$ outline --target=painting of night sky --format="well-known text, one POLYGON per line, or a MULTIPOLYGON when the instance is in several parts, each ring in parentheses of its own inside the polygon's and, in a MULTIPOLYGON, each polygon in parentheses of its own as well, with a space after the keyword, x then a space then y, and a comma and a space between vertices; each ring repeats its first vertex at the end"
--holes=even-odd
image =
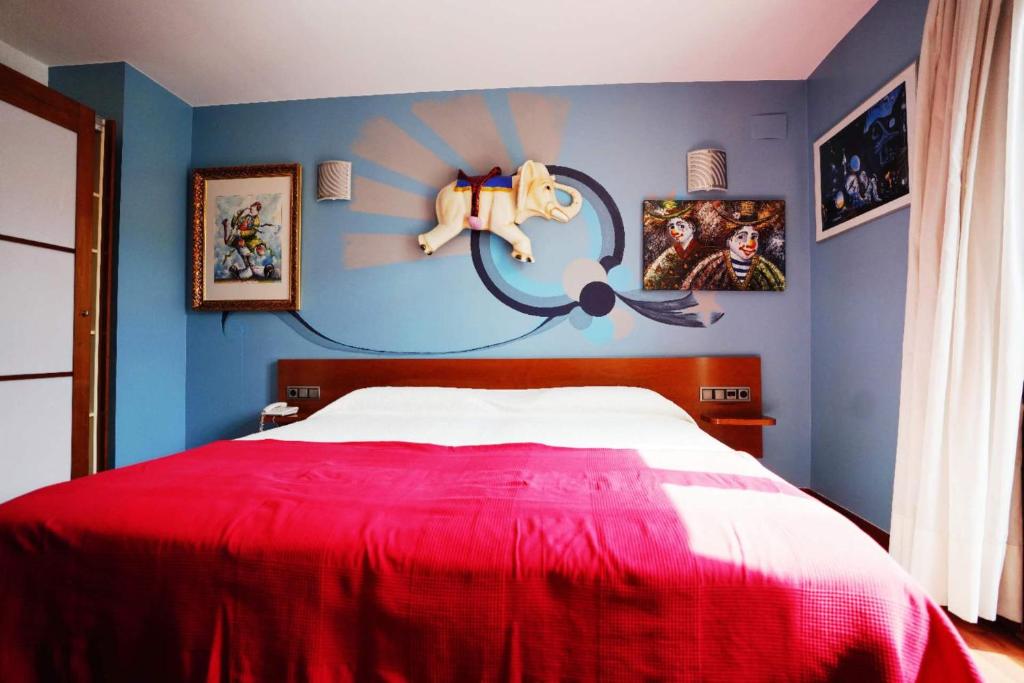
POLYGON ((867 213, 908 196, 910 191, 909 164, 907 82, 903 81, 874 101, 862 105, 860 113, 826 139, 819 141, 816 160, 819 171, 819 187, 820 233, 826 234, 867 213))

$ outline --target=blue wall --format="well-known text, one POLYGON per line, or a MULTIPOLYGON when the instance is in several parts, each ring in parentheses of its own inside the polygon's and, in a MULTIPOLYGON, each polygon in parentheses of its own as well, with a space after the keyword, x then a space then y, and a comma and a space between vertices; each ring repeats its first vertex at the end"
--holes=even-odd
MULTIPOLYGON (((814 244, 810 143, 917 56, 928 0, 880 0, 805 82, 673 84, 477 92, 500 134, 500 146, 517 165, 529 152, 509 106, 509 94, 527 92, 569 105, 556 158, 539 159, 585 171, 606 187, 626 220, 625 264, 611 272, 619 291, 640 287, 640 200, 684 195, 684 154, 695 146, 723 146, 729 154, 730 198, 781 198, 787 200, 787 292, 780 294, 723 293, 702 299, 702 308, 724 311, 725 316, 709 329, 671 327, 634 315, 634 330, 617 340, 603 318, 584 331, 565 323, 511 344, 470 353, 479 356, 626 356, 754 353, 763 357, 766 411, 779 417, 779 426, 766 431, 766 464, 793 482, 811 486, 883 527, 888 526, 896 433, 906 264, 908 210, 904 209, 820 243, 814 244), (750 115, 779 112, 788 114, 788 139, 754 141, 749 135, 750 115)), ((315 167, 326 158, 353 159, 356 174, 430 200, 437 187, 387 169, 366 145, 365 126, 383 116, 451 167, 468 165, 411 111, 416 103, 443 103, 466 92, 313 100, 192 109, 127 64, 51 68, 51 85, 122 124, 118 310, 116 460, 121 465, 252 430, 258 409, 273 397, 273 363, 278 357, 358 356, 321 347, 296 331, 295 321, 281 315, 196 313, 188 310, 187 172, 190 167, 297 161, 303 165, 303 318, 320 331, 351 345, 408 352, 465 349, 516 337, 538 322, 500 303, 484 288, 467 255, 438 256, 361 269, 346 261, 351 239, 358 234, 411 240, 423 222, 356 211, 354 202, 315 202, 315 167)), ((566 259, 595 251, 583 214, 574 226, 527 224, 539 262, 523 266, 494 251, 502 275, 537 294, 557 292, 566 259)))
POLYGON ((114 460, 120 466, 181 450, 185 445, 186 311, 187 186, 191 151, 192 108, 129 65, 118 63, 50 69, 50 86, 94 108, 102 117, 117 119, 120 129, 120 171, 117 294, 114 460))
MULTIPOLYGON (((811 484, 813 488, 885 529, 889 526, 899 403, 899 391, 906 282, 909 209, 903 209, 811 246, 813 451, 811 484)), ((836 47, 808 79, 808 131, 812 142, 918 57, 928 0, 880 0, 836 47)))
MULTIPOLYGON (((766 465, 802 486, 810 478, 810 289, 806 91, 804 82, 764 82, 540 88, 529 92, 569 103, 558 159, 538 159, 582 170, 605 186, 623 214, 626 232, 625 266, 613 272, 621 289, 640 288, 640 209, 643 198, 685 197, 685 151, 708 143, 726 148, 729 156, 729 198, 783 198, 787 203, 787 291, 783 293, 720 293, 712 300, 726 315, 709 329, 674 328, 633 315, 636 327, 624 338, 600 343, 601 334, 562 324, 524 340, 472 355, 503 357, 759 354, 763 360, 766 411, 779 418, 779 426, 766 430, 766 465), (751 140, 750 116, 765 113, 787 113, 790 133, 786 140, 751 140)), ((485 291, 467 256, 436 256, 393 265, 353 269, 345 265, 346 236, 358 233, 405 235, 410 242, 423 227, 421 222, 357 212, 351 202, 315 202, 316 162, 330 158, 353 159, 356 173, 430 198, 437 190, 401 176, 358 155, 351 149, 373 117, 387 117, 452 166, 463 165, 459 157, 410 112, 414 104, 466 95, 449 93, 330 99, 197 108, 193 118, 192 163, 194 167, 294 161, 302 164, 306 177, 303 200, 303 318, 333 338, 368 348, 415 351, 471 348, 527 332, 538 320, 506 307, 485 291)), ((274 360, 285 357, 352 356, 311 344, 274 314, 231 314, 224 324, 220 313, 188 313, 187 442, 191 446, 252 431, 260 407, 273 398, 274 360)), ((560 291, 561 273, 568 257, 590 253, 585 230, 578 222, 563 227, 535 220, 527 224, 538 263, 521 265, 499 254, 503 272, 537 291, 560 291)), ((507 90, 481 93, 515 164, 522 162, 524 152, 509 107, 507 90)))

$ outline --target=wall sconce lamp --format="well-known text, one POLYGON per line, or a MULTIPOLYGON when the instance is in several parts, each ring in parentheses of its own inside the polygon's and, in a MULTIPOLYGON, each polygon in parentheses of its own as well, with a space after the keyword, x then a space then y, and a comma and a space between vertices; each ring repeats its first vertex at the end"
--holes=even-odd
POLYGON ((723 191, 728 189, 727 178, 726 155, 725 150, 717 149, 697 149, 687 153, 687 186, 688 192, 716 191, 723 191))
POLYGON ((336 160, 330 160, 319 163, 318 170, 317 201, 328 200, 351 200, 351 162, 336 160))

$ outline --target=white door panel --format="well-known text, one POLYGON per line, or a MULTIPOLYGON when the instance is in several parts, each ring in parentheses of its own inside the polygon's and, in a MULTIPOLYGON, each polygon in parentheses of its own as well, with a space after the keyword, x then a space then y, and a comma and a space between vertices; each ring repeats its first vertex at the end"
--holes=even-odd
POLYGON ((0 308, 5 318, 0 325, 0 375, 13 375, 71 371, 74 310, 74 254, 4 241, 0 241, 0 308))
POLYGON ((70 479, 71 413, 71 377, 0 382, 0 434, 0 461, 3 471, 0 481, 0 502, 41 487, 70 479))
POLYGON ((7 235, 68 247, 75 247, 75 220, 77 136, 74 132, 0 100, 0 218, 0 233, 7 235))

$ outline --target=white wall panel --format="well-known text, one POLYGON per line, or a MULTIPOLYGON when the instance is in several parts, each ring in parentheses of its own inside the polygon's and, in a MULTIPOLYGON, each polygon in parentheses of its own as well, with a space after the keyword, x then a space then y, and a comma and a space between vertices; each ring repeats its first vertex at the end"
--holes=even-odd
POLYGON ((5 102, 0 102, 0 217, 0 233, 70 247, 74 247, 77 135, 73 132, 5 102))
POLYGON ((0 325, 0 375, 71 371, 72 365, 74 270, 74 254, 8 242, 0 241, 0 310, 4 313, 0 325))
POLYGON ((0 492, 0 502, 17 496, 40 487, 70 479, 71 399, 71 378, 58 378, 0 382, 0 492))

